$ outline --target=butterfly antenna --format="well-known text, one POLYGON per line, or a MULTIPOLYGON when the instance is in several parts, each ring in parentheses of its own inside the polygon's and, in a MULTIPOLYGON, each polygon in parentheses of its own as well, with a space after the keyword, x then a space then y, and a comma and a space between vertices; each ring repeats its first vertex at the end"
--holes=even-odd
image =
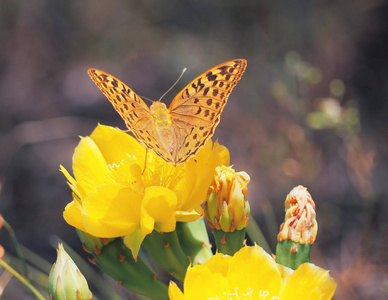
POLYGON ((155 101, 147 97, 140 95, 138 96, 140 97, 144 100, 147 100, 153 103, 155 101))
POLYGON ((179 77, 173 85, 160 97, 158 101, 162 101, 161 100, 165 95, 171 91, 173 87, 177 84, 185 72, 186 72, 187 68, 184 68, 182 71, 182 72, 179 77))

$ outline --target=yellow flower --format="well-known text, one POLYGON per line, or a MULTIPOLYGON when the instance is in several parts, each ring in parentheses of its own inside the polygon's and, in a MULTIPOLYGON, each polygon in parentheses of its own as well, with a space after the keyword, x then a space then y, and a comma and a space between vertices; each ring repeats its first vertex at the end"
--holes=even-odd
POLYGON ((61 170, 66 177, 73 192, 73 201, 66 206, 64 213, 65 220, 71 225, 94 236, 102 238, 111 238, 125 236, 124 240, 136 259, 141 243, 146 235, 150 233, 155 229, 160 232, 170 232, 175 230, 176 221, 185 222, 194 221, 199 217, 202 210, 200 206, 206 198, 207 190, 211 182, 216 166, 229 163, 229 153, 227 149, 217 143, 212 146, 210 139, 206 144, 188 163, 176 166, 166 163, 151 151, 146 152, 145 148, 133 138, 124 132, 108 126, 99 125, 89 137, 83 137, 75 150, 73 157, 73 167, 74 179, 61 165, 61 170))
POLYGON ((217 300, 226 299, 230 300, 237 299, 250 299, 272 300, 276 299, 289 300, 297 299, 312 300, 318 300, 331 299, 337 286, 326 270, 320 268, 312 264, 308 263, 303 264, 295 271, 277 264, 270 255, 268 255, 260 246, 253 246, 243 248, 232 257, 228 256, 223 256, 221 253, 217 254, 203 265, 198 265, 188 269, 184 282, 184 292, 183 294, 174 282, 170 282, 169 291, 169 297, 173 300, 188 300, 193 299, 197 300, 206 299, 217 300))

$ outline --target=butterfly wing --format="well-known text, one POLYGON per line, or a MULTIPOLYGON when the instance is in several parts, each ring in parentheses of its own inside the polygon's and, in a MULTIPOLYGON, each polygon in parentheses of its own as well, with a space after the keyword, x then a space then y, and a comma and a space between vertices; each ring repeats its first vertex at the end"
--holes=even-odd
POLYGON ((176 163, 182 163, 186 161, 200 149, 213 134, 216 127, 220 121, 220 115, 224 107, 231 92, 240 79, 246 68, 247 62, 243 59, 236 59, 231 61, 225 62, 212 68, 196 78, 185 87, 173 100, 169 108, 171 118, 174 124, 177 138, 176 152, 177 157, 175 159, 176 163))
POLYGON ((122 118, 125 121, 126 125, 141 142, 151 149, 153 148, 152 144, 157 143, 154 138, 151 139, 154 129, 153 117, 148 106, 144 102, 136 93, 125 84, 113 76, 103 71, 95 69, 89 69, 88 73, 91 78, 99 88, 104 95, 105 95, 122 118))

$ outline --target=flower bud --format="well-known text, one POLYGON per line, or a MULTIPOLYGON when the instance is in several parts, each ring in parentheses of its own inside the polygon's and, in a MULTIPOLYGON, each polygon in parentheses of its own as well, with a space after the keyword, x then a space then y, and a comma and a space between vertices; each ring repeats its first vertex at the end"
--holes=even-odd
POLYGON ((62 244, 59 243, 57 253, 57 260, 54 264, 50 272, 49 277, 48 288, 50 299, 59 300, 74 300, 84 300, 92 298, 92 294, 89 290, 89 288, 86 280, 77 267, 71 258, 63 248, 62 244))
POLYGON ((291 240, 295 243, 306 244, 313 244, 316 238, 318 227, 316 219, 315 204, 310 194, 305 187, 299 185, 292 190, 288 195, 285 202, 285 207, 286 211, 284 223, 280 227, 280 231, 277 238, 279 242, 286 240, 291 240))
POLYGON ((246 200, 247 188, 250 178, 248 174, 244 172, 240 172, 236 173, 232 167, 221 166, 216 168, 216 173, 208 192, 208 200, 203 208, 210 227, 227 232, 232 232, 235 230, 242 230, 248 224, 250 212, 250 207, 248 201, 246 200))

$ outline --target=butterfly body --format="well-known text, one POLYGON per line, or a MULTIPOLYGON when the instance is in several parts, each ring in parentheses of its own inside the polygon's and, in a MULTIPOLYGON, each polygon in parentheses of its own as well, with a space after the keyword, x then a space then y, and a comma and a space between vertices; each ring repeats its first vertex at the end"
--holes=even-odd
POLYGON ((240 79, 246 67, 246 61, 242 59, 235 60, 226 62, 212 68, 189 83, 173 100, 168 109, 163 102, 155 101, 149 108, 136 93, 118 79, 107 73, 94 69, 89 69, 88 74, 112 104, 132 132, 145 146, 167 162, 176 165, 185 162, 197 153, 197 152, 213 134, 220 120, 220 115, 232 90, 240 79))
POLYGON ((156 101, 151 105, 150 110, 153 117, 153 123, 154 121, 153 127, 155 128, 159 138, 156 138, 162 143, 163 147, 168 151, 165 152, 169 153, 171 161, 174 161, 176 154, 176 148, 177 147, 173 146, 178 144, 177 139, 178 138, 174 130, 174 127, 171 118, 170 114, 165 104, 159 101, 156 101))

